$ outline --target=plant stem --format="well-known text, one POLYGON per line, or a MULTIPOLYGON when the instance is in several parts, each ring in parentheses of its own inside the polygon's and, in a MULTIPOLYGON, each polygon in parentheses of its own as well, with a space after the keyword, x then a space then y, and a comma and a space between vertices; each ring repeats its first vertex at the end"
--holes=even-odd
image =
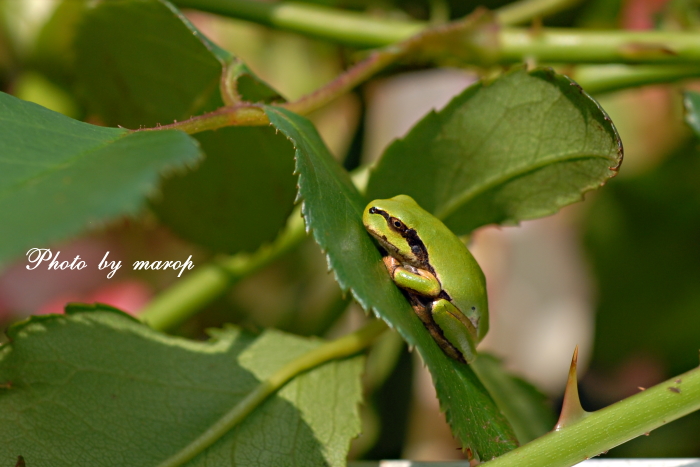
MULTIPOLYGON (((349 91, 366 80, 374 74, 409 53, 416 41, 408 40, 393 47, 372 52, 368 57, 337 77, 332 81, 313 92, 295 101, 279 105, 301 115, 310 113, 349 91)), ((197 116, 183 121, 151 128, 140 129, 134 131, 148 131, 179 130, 191 134, 212 130, 234 125, 251 126, 257 126, 269 124, 268 119, 262 108, 248 103, 242 103, 237 105, 222 107, 212 112, 197 116)))
POLYGON ((287 364, 278 370, 266 380, 262 382, 227 413, 210 427, 196 439, 178 453, 161 463, 158 467, 176 467, 185 464, 214 443, 239 423, 266 399, 294 377, 301 373, 333 360, 349 357, 368 347, 374 340, 389 327, 380 319, 374 319, 361 329, 338 339, 324 344, 287 364))
MULTIPOLYGON (((483 10, 458 21, 428 29, 403 41, 384 48, 373 51, 368 57, 355 65, 329 83, 295 101, 278 105, 301 115, 310 113, 349 91, 382 69, 406 57, 445 53, 445 49, 454 48, 456 54, 464 54, 478 56, 487 56, 493 52, 489 45, 492 41, 485 39, 484 35, 490 36, 491 17, 483 10)), ((209 113, 171 124, 134 131, 180 130, 190 134, 211 130, 233 125, 253 126, 269 124, 269 120, 260 106, 244 102, 236 105, 223 107, 209 113)), ((488 57, 476 61, 491 61, 488 57)))
POLYGON ((523 28, 502 28, 498 35, 499 63, 518 62, 531 57, 539 62, 558 63, 689 63, 700 61, 700 34, 694 32, 672 31, 583 30, 577 29, 544 28, 538 31, 533 31, 523 28))
POLYGON ((690 371, 595 412, 589 413, 586 417, 559 430, 551 432, 494 460, 484 463, 485 467, 564 467, 571 466, 602 453, 629 440, 648 433, 662 425, 700 409, 700 367, 690 371))
POLYGON ((635 66, 627 65, 580 65, 570 72, 565 73, 581 85, 586 92, 593 94, 600 94, 633 87, 661 83, 668 83, 690 78, 700 77, 700 65, 639 65, 635 66))
POLYGON ((134 131, 157 131, 174 129, 182 131, 189 134, 193 134, 205 131, 218 129, 229 126, 259 126, 269 124, 269 121, 263 110, 258 106, 246 102, 230 106, 222 107, 214 111, 175 123, 148 128, 133 130, 134 131))
MULTIPOLYGON (((565 63, 685 63, 700 60, 700 34, 694 32, 674 31, 591 31, 576 29, 543 28, 535 31, 525 28, 513 28, 503 27, 498 34, 500 63, 518 62, 532 57, 542 62, 565 63)), ((175 0, 178 5, 206 10, 287 30, 298 32, 354 45, 360 44, 372 47, 382 47, 404 40, 416 34, 426 27, 427 23, 381 20, 344 10, 286 2, 282 3, 265 3, 248 0, 175 0)), ((497 21, 501 26, 521 23, 530 19, 567 8, 573 4, 574 0, 524 0, 495 11, 497 21)))
POLYGON ((193 8, 235 18, 246 20, 283 30, 296 32, 353 46, 372 47, 389 44, 403 40, 419 32, 427 26, 425 22, 373 18, 365 14, 317 5, 291 2, 275 3, 250 0, 175 0, 177 6, 193 8))
MULTIPOLYGON (((352 46, 369 47, 383 46, 404 40, 418 33, 428 26, 428 22, 377 18, 361 13, 323 6, 292 2, 274 3, 251 0, 174 0, 175 4, 181 7, 197 9, 235 18, 251 21, 278 29, 295 32, 352 46)), ((582 0, 524 0, 508 5, 495 11, 498 21, 502 25, 512 25, 519 24, 569 8, 582 0)))
POLYGON ((219 259, 188 275, 160 294, 143 309, 139 316, 140 319, 154 329, 162 331, 170 330, 196 314, 204 306, 223 293, 237 281, 265 267, 300 243, 306 237, 303 220, 300 214, 300 210, 296 209, 291 216, 285 229, 271 245, 261 248, 253 254, 239 254, 219 259))
MULTIPOLYGON (((491 32, 483 16, 472 15, 464 20, 429 29, 404 41, 376 51, 328 84, 294 102, 280 105, 302 116, 321 107, 365 81, 382 69, 404 58, 439 58, 444 55, 465 63, 486 65, 490 63, 510 63, 533 59, 539 62, 560 63, 585 63, 602 62, 625 63, 666 63, 667 69, 641 68, 635 73, 620 73, 615 77, 609 74, 607 83, 599 82, 602 90, 619 89, 626 86, 657 82, 694 73, 695 65, 700 59, 700 33, 649 31, 591 31, 556 29, 543 29, 535 32, 527 29, 505 28, 491 32)), ((177 129, 190 134, 235 125, 264 125, 270 123, 262 109, 249 103, 242 103, 234 106, 223 107, 215 111, 180 122, 149 129, 143 131, 177 129)))

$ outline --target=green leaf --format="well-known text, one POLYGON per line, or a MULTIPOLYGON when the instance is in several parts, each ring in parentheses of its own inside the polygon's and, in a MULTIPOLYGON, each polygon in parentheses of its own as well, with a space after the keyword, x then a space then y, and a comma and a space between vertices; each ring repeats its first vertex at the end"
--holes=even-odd
POLYGON ((700 137, 700 93, 693 91, 686 91, 684 94, 685 120, 692 130, 696 137, 700 137))
POLYGON ((492 355, 481 353, 473 365, 475 371, 513 427, 519 442, 525 444, 553 429, 556 419, 544 395, 534 386, 528 382, 507 372, 499 359, 492 355))
POLYGON ((430 336, 406 300, 389 278, 381 259, 381 255, 364 229, 361 218, 366 202, 354 187, 348 175, 332 157, 313 126, 307 119, 280 108, 268 107, 266 111, 271 123, 292 141, 296 149, 296 170, 299 174, 299 197, 304 200, 302 210, 308 228, 312 230, 316 240, 327 253, 329 263, 342 289, 351 290, 353 295, 366 310, 372 310, 398 331, 409 344, 417 348, 431 372, 442 407, 455 435, 472 456, 484 460, 500 455, 514 448, 516 443, 512 430, 470 367, 447 357, 430 336))
POLYGON ((196 136, 208 156, 198 169, 189 173, 174 174, 164 181, 160 198, 153 201, 153 208, 161 220, 186 239, 199 243, 215 251, 233 253, 242 250, 252 251, 265 242, 273 240, 290 214, 296 190, 293 175, 293 148, 284 136, 276 134, 272 127, 230 127, 213 132, 206 132, 196 136))
POLYGON ((182 132, 174 131, 144 132, 132 133, 122 129, 100 127, 76 121, 37 105, 0 93, 0 218, 0 262, 31 247, 45 247, 47 242, 58 240, 80 232, 85 226, 103 221, 119 215, 136 212, 143 204, 143 198, 155 189, 159 173, 167 169, 194 162, 199 156, 199 149, 195 141, 182 132))
MULTIPOLYGON (((9 389, 0 389, 0 465, 13 465, 20 454, 31 467, 85 466, 150 466, 158 464, 194 439, 280 366, 322 344, 317 340, 308 340, 271 330, 255 338, 232 327, 212 332, 213 338, 207 342, 196 342, 161 334, 118 311, 98 305, 93 312, 69 308, 66 315, 34 317, 9 329, 10 343, 0 349, 0 382, 9 383, 9 389)), ((350 439, 359 432, 360 377, 362 357, 328 363, 297 377, 264 402, 239 425, 190 462, 186 466, 247 466, 344 465, 350 439)))
MULTIPOLYGON (((277 93, 256 77, 241 61, 215 46, 198 31, 169 2, 154 0, 122 0, 117 2, 102 2, 87 14, 76 41, 78 73, 88 105, 107 124, 135 127, 168 123, 213 110, 225 105, 219 89, 222 75, 226 77, 224 89, 236 98, 257 102, 277 98, 277 93)), ((164 181, 161 195, 153 200, 153 207, 160 220, 182 237, 215 251, 234 253, 243 250, 251 251, 274 239, 290 215, 296 190, 293 175, 293 151, 288 142, 268 127, 240 127, 196 134, 206 155, 201 165, 189 172, 174 174, 164 181)))
POLYGON ((222 105, 219 89, 222 67, 233 57, 209 41, 187 21, 181 13, 166 1, 152 0, 119 0, 99 3, 85 14, 75 40, 77 80, 89 110, 95 113, 109 125, 131 128, 150 127, 188 118, 199 113, 212 110, 222 105))
POLYGON ((371 199, 391 197, 400 194, 410 195, 423 207, 441 219, 459 236, 487 224, 508 224, 552 214, 563 206, 581 199, 584 192, 598 187, 615 174, 622 158, 622 146, 613 124, 598 104, 569 79, 548 69, 529 71, 517 69, 487 84, 475 84, 453 99, 444 110, 429 113, 404 137, 389 146, 371 175, 367 191, 371 199))

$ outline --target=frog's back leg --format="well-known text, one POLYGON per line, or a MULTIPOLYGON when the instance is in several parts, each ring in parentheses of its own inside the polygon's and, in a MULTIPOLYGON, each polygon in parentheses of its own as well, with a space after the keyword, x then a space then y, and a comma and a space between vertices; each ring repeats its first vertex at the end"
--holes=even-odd
POLYGON ((457 307, 449 301, 445 299, 440 299, 433 302, 432 307, 432 317, 435 323, 438 325, 444 336, 463 356, 467 363, 473 362, 477 356, 475 345, 477 341, 477 334, 476 330, 469 320, 465 317, 457 307))

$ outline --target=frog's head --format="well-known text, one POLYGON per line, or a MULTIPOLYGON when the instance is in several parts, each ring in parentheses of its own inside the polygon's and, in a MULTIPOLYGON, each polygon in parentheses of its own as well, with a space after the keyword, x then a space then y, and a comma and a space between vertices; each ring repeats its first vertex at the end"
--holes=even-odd
POLYGON ((368 204, 363 213, 363 222, 367 230, 389 254, 402 262, 417 267, 425 267, 428 263, 428 257, 426 248, 416 231, 417 215, 424 210, 410 197, 406 195, 399 195, 389 199, 377 199, 368 204))

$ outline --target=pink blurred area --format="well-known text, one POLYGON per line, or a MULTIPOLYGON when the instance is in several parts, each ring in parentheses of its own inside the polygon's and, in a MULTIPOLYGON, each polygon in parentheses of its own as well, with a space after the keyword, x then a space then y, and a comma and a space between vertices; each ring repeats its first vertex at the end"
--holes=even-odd
POLYGON ((152 296, 150 289, 143 282, 129 280, 103 286, 87 294, 65 294, 59 295, 42 305, 35 314, 43 314, 62 313, 66 304, 71 302, 92 303, 100 303, 112 306, 133 315, 137 315, 140 309, 147 304, 152 296))
POLYGON ((662 12, 664 7, 669 0, 629 0, 624 3, 621 15, 621 24, 624 29, 637 30, 647 30, 654 29, 655 23, 655 17, 662 12))
POLYGON ((128 277, 118 278, 126 275, 124 270, 119 270, 112 279, 107 278, 110 269, 99 270, 98 266, 107 251, 111 252, 108 259, 119 259, 122 255, 118 245, 103 238, 83 238, 76 241, 55 246, 51 250, 54 255, 60 250, 60 261, 71 261, 77 256, 88 265, 81 270, 49 270, 46 262, 33 269, 28 269, 29 264, 26 257, 21 257, 0 274, 0 319, 5 320, 20 319, 32 314, 62 313, 65 305, 70 302, 99 303, 107 304, 134 315, 149 301, 153 294, 151 287, 144 282, 128 277))

